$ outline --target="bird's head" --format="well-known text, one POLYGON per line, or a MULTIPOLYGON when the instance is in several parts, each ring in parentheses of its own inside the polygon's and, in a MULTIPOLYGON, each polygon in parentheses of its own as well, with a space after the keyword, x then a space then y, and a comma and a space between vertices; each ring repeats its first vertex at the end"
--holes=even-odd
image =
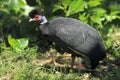
POLYGON ((29 22, 34 21, 40 21, 43 15, 44 11, 43 10, 39 10, 35 9, 31 11, 30 10, 29 15, 30 19, 29 22))

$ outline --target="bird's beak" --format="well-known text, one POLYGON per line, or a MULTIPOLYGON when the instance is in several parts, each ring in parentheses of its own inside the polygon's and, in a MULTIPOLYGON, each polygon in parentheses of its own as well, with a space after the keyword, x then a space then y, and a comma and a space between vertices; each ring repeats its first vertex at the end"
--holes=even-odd
POLYGON ((31 18, 30 20, 29 18, 29 22, 31 22, 35 20, 31 18))

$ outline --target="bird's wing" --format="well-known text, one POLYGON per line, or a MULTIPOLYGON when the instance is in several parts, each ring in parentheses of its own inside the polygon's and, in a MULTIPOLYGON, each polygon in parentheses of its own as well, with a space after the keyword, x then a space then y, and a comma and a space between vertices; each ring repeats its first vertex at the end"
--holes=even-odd
POLYGON ((73 47, 79 44, 80 45, 82 45, 85 41, 88 35, 88 32, 86 31, 81 31, 81 29, 79 28, 76 29, 76 27, 69 27, 69 24, 68 26, 59 28, 59 29, 56 34, 56 37, 60 38, 62 41, 73 47))
POLYGON ((81 26, 83 27, 79 26, 80 25, 73 27, 75 26, 71 27, 70 28, 71 24, 70 26, 68 24, 67 26, 59 28, 59 29, 56 33, 56 37, 57 37, 65 43, 70 47, 71 47, 71 48, 84 53, 89 54, 90 50, 94 49, 92 48, 96 46, 97 43, 98 45, 99 40, 99 36, 96 30, 95 32, 94 29, 87 27, 81 26))

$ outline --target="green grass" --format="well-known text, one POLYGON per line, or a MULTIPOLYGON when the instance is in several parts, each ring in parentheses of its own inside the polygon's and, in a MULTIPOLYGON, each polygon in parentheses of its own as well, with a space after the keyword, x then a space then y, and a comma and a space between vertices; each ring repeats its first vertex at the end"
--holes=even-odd
POLYGON ((20 53, 16 53, 11 50, 12 49, 2 51, 2 53, 0 53, 0 80, 86 80, 84 79, 93 80, 118 80, 120 77, 119 78, 120 71, 120 67, 116 66, 113 71, 112 69, 113 74, 112 72, 111 74, 111 71, 103 72, 98 69, 97 76, 92 76, 91 73, 84 72, 80 74, 82 75, 79 74, 79 73, 72 70, 68 71, 64 68, 63 70, 62 68, 57 71, 55 66, 50 65, 49 67, 43 66, 40 65, 41 62, 40 59, 42 59, 46 57, 46 54, 43 54, 39 52, 38 54, 37 49, 37 47, 32 47, 34 48, 28 48, 22 52, 20 53), (40 60, 37 62, 35 61, 38 60, 40 60))

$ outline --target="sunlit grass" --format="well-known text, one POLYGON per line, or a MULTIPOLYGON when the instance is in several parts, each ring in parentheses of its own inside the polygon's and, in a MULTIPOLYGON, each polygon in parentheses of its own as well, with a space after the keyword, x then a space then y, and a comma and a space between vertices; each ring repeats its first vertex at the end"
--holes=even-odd
MULTIPOLYGON (((41 65, 40 66, 41 61, 45 60, 43 59, 46 54, 43 54, 43 56, 41 52, 41 56, 39 55, 37 51, 37 47, 32 47, 34 48, 28 48, 23 51, 23 53, 16 53, 11 50, 12 49, 6 50, 5 50, 1 53, 0 54, 0 80, 4 79, 7 80, 102 80, 100 79, 105 80, 109 80, 118 79, 119 77, 120 70, 119 72, 118 68, 119 70, 119 67, 114 68, 112 71, 105 72, 99 71, 99 69, 98 68, 97 76, 93 76, 91 73, 83 72, 81 74, 72 70, 68 71, 69 70, 65 69, 67 67, 62 67, 57 70, 56 65, 55 67, 53 63, 46 64, 49 66, 41 65), (113 72, 113 73, 110 72, 114 71, 113 72), (114 77, 113 78, 113 79, 110 78, 114 77), (37 62, 34 61, 36 60, 37 62), (41 60, 42 59, 44 60, 41 60)), ((48 51, 47 55, 49 53, 48 51)))

